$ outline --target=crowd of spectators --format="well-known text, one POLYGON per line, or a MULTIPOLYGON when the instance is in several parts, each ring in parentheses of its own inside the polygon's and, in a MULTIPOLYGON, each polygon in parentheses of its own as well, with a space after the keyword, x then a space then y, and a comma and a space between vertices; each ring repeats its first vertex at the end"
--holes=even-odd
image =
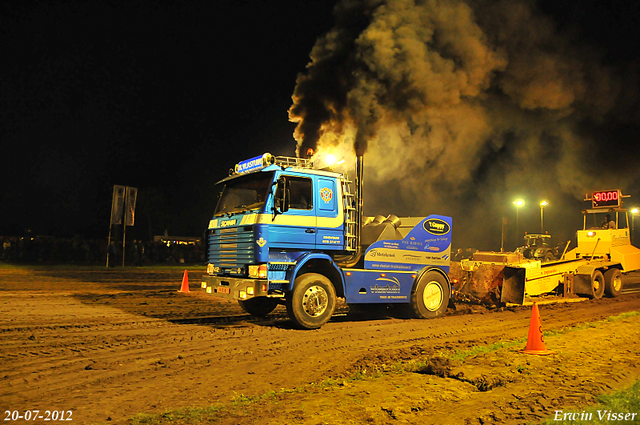
MULTIPOLYGON (((63 238, 46 236, 22 237, 0 236, 0 261, 16 263, 56 263, 93 264, 106 264, 107 250, 110 257, 109 262, 110 266, 122 265, 122 241, 113 242, 108 247, 107 240, 102 240, 79 238, 63 238)), ((187 244, 179 243, 167 243, 160 241, 142 241, 135 240, 126 242, 125 249, 125 266, 139 266, 159 264, 204 264, 205 260, 204 248, 200 242, 187 244)))

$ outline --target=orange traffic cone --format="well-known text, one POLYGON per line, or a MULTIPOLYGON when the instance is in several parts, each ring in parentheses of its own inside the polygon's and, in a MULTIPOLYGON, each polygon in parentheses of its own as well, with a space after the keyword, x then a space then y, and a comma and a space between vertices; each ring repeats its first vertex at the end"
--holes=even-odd
POLYGON ((186 269, 183 276, 182 284, 180 290, 177 292, 181 292, 186 293, 191 292, 189 291, 188 274, 186 269))
POLYGON ((522 353, 540 355, 546 355, 554 353, 554 351, 546 349, 543 335, 541 321, 538 307, 536 302, 533 305, 527 344, 525 349, 520 351, 522 353))

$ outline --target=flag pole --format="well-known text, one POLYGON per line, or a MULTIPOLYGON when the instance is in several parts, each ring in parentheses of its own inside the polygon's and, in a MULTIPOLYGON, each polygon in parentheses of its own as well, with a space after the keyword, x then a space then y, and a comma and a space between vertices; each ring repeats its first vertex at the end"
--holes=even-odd
POLYGON ((128 203, 127 205, 129 195, 128 191, 128 186, 126 186, 124 192, 124 200, 123 204, 124 206, 124 216, 122 221, 123 223, 123 233, 122 256, 122 267, 126 266, 125 265, 125 254, 126 236, 126 232, 127 222, 126 224, 127 217, 128 203))
POLYGON ((112 231, 113 215, 114 210, 113 203, 115 200, 116 191, 116 187, 114 184, 112 198, 112 203, 109 224, 108 242, 107 247, 106 262, 106 266, 108 269, 109 265, 109 254, 111 238, 112 231))

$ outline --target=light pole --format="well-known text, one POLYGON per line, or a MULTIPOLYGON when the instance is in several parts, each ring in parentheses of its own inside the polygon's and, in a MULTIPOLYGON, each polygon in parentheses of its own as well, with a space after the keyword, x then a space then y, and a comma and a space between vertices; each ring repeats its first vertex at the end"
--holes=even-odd
POLYGON ((540 203, 541 217, 541 234, 545 233, 544 232, 544 214, 543 216, 544 207, 548 205, 549 204, 548 201, 544 200, 540 203))
POLYGON ((525 203, 522 199, 518 199, 512 202, 514 203, 512 204, 516 205, 516 247, 518 246, 519 230, 519 208, 525 204, 525 203))
POLYGON ((633 208, 631 211, 632 215, 632 219, 631 238, 631 243, 633 244, 635 241, 634 229, 635 227, 635 217, 640 211, 638 208, 633 208))

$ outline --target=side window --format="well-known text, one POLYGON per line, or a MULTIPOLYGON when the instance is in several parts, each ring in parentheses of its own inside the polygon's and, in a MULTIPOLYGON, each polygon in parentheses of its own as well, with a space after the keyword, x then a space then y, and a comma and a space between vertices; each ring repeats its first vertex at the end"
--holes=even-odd
POLYGON ((310 178, 288 177, 290 192, 290 208, 293 209, 310 210, 313 208, 312 187, 312 182, 310 178))

